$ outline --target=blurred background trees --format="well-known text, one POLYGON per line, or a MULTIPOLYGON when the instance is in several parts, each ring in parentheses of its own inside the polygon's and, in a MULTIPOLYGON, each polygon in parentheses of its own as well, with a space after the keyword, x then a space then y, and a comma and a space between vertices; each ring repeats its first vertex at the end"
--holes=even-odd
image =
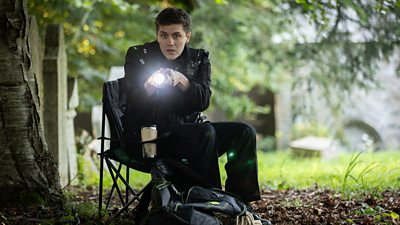
POLYGON ((80 97, 80 111, 89 111, 92 105, 97 104, 101 101, 101 87, 109 72, 110 66, 123 65, 126 50, 130 46, 154 40, 155 34, 153 21, 160 9, 169 6, 182 7, 192 15, 193 25, 191 46, 208 49, 211 53, 213 70, 213 91, 212 106, 222 109, 230 119, 245 118, 250 119, 259 114, 270 112, 269 105, 257 105, 247 94, 255 88, 262 93, 266 91, 279 92, 282 86, 293 89, 300 86, 309 92, 316 88, 320 89, 333 110, 340 108, 341 99, 350 93, 353 87, 370 88, 377 86, 374 71, 378 59, 383 59, 391 55, 395 45, 399 45, 400 29, 400 2, 393 0, 363 1, 337 0, 324 0, 318 1, 296 0, 285 1, 275 0, 252 0, 248 1, 232 0, 185 1, 171 0, 156 1, 128 0, 30 0, 28 4, 29 12, 37 17, 40 27, 53 22, 63 24, 68 48, 69 76, 79 77, 80 97), (305 71, 298 75, 298 71, 305 71))

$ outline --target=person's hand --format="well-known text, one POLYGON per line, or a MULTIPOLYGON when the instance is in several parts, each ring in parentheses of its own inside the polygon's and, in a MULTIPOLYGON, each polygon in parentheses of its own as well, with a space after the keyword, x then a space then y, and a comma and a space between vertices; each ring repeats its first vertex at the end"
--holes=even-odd
POLYGON ((181 73, 175 70, 170 69, 166 69, 166 72, 171 81, 170 85, 176 87, 177 87, 184 92, 185 91, 189 88, 190 84, 189 80, 181 73))

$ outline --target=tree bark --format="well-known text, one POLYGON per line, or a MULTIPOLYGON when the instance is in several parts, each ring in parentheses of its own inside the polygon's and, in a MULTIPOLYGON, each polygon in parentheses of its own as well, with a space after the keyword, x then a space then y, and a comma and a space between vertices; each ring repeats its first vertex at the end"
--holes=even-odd
POLYGON ((24 205, 62 204, 62 197, 57 168, 54 160, 49 153, 43 133, 43 129, 40 122, 39 109, 38 87, 35 75, 32 71, 32 63, 30 45, 28 37, 29 33, 28 18, 26 0, 0 0, 0 127, 0 197, 1 207, 24 205))

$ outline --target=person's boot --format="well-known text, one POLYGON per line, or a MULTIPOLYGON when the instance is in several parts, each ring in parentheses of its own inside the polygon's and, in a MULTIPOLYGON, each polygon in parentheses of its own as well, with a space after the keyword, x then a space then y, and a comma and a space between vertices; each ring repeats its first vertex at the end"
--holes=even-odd
POLYGON ((254 211, 251 205, 250 204, 246 204, 247 211, 251 213, 253 216, 254 220, 258 220, 261 221, 262 225, 272 225, 271 221, 261 218, 261 216, 255 212, 254 211))

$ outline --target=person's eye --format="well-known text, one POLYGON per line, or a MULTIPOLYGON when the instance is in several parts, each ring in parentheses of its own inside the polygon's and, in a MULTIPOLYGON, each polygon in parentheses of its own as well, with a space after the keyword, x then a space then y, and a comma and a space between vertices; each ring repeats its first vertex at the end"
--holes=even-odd
POLYGON ((164 33, 160 35, 162 37, 160 38, 166 39, 167 38, 167 34, 164 34, 164 33))
POLYGON ((181 38, 181 34, 175 34, 173 35, 174 39, 178 39, 181 38))

